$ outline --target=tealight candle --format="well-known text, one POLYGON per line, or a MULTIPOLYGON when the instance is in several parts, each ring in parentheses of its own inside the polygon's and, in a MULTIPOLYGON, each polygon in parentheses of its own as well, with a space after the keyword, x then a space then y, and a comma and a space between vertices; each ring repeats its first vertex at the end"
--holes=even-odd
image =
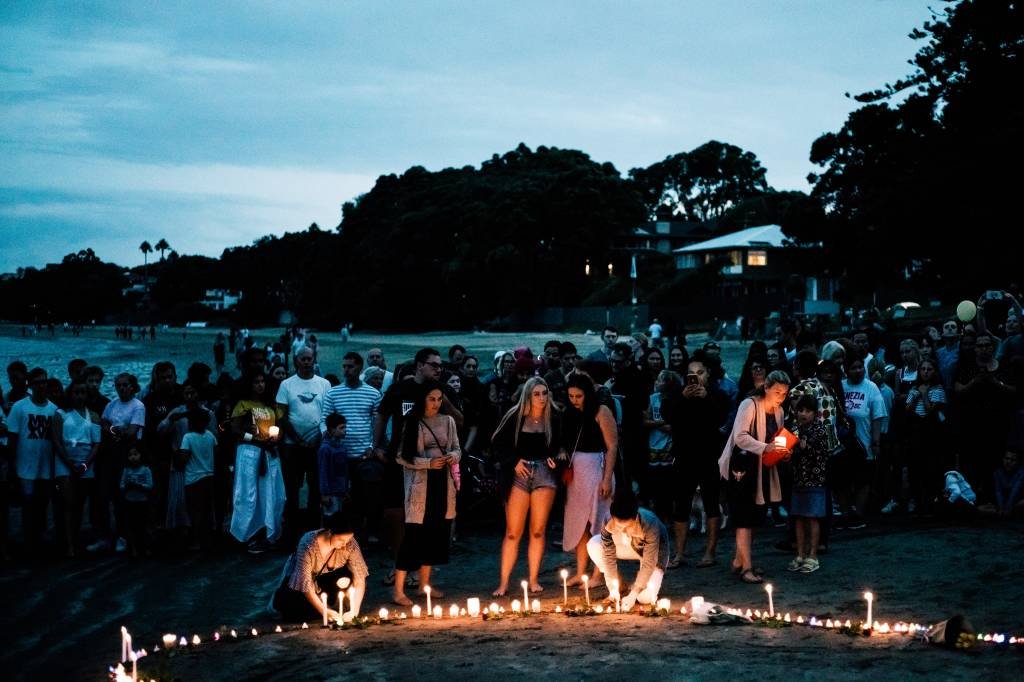
POLYGON ((541 611, 541 603, 538 599, 534 599, 531 603, 531 611, 538 613, 541 611))
POLYGON ((173 648, 177 642, 177 636, 173 634, 166 634, 162 636, 162 641, 165 649, 173 648))
POLYGON ((185 636, 182 636, 179 641, 178 644, 183 647, 189 646, 188 645, 188 641, 185 636))
POLYGON ((521 609, 521 604, 518 599, 514 599, 511 603, 511 608, 514 613, 520 613, 521 609))
POLYGON ((251 634, 253 637, 257 637, 258 636, 258 632, 257 629, 253 628, 251 630, 251 634))
POLYGON ((413 618, 421 618, 422 612, 422 608, 418 605, 413 605, 411 610, 413 618))
POLYGON ((480 615, 480 598, 468 598, 467 601, 467 611, 468 615, 472 617, 476 617, 480 615))
POLYGON ((194 635, 191 641, 192 645, 198 645, 202 642, 198 634, 194 634, 194 635))
POLYGON ((449 618, 457 618, 459 615, 459 606, 452 604, 449 609, 449 618))
POLYGON ((657 601, 656 606, 657 610, 669 612, 671 608, 671 601, 667 598, 662 598, 657 601))
POLYGON ((443 611, 441 605, 435 605, 433 611, 433 616, 435 619, 439 619, 443 617, 443 611))
POLYGON ((387 608, 381 608, 378 614, 380 619, 383 620, 387 620, 389 616, 389 613, 387 608))
POLYGON ((493 602, 489 605, 488 610, 493 614, 497 614, 500 612, 500 608, 498 604, 494 602, 493 602))
POLYGON ((604 610, 603 606, 599 604, 600 605, 598 605, 594 607, 594 611, 599 614, 603 613, 605 611, 604 610))

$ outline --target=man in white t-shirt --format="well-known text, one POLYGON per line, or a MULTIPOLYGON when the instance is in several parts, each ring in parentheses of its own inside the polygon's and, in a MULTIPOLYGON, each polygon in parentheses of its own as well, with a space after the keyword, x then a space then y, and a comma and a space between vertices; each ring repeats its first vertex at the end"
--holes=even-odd
POLYGON ((848 522, 848 528, 864 528, 863 513, 880 450, 880 441, 882 429, 888 416, 888 412, 882 394, 877 386, 866 378, 864 363, 860 356, 847 360, 845 367, 847 376, 842 382, 844 392, 846 417, 854 424, 857 438, 867 454, 867 461, 862 468, 859 462, 854 464, 856 470, 852 472, 854 492, 853 505, 848 522))
POLYGON ((658 318, 654 318, 648 329, 652 348, 653 347, 658 348, 663 348, 663 328, 658 318))
POLYGON ((304 346, 294 356, 296 374, 281 382, 275 401, 283 414, 279 422, 285 438, 281 463, 285 481, 286 497, 284 522, 288 533, 295 534, 313 527, 310 523, 317 523, 313 518, 307 518, 305 524, 299 518, 299 492, 305 479, 308 487, 307 517, 313 517, 319 509, 320 500, 317 461, 317 451, 321 440, 320 421, 324 397, 331 386, 327 380, 314 374, 314 354, 312 349, 304 346))
POLYGON ((51 422, 58 408, 48 400, 46 393, 47 372, 37 366, 28 373, 29 396, 20 400, 13 405, 7 419, 9 449, 14 453, 15 470, 23 497, 24 518, 23 523, 26 544, 32 552, 37 547, 46 524, 46 513, 50 495, 50 486, 53 476, 53 449, 51 437, 51 422))

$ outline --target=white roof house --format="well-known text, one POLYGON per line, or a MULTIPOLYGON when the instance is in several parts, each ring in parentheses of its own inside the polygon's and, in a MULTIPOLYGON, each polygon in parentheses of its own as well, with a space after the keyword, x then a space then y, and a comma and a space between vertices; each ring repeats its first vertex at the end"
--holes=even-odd
POLYGON ((674 250, 674 253, 687 253, 720 250, 737 249, 766 246, 771 247, 782 247, 786 238, 780 226, 772 224, 745 229, 674 250))
POLYGON ((784 248, 786 238, 780 226, 772 224, 749 228, 673 250, 678 270, 694 269, 711 262, 715 258, 728 257, 731 263, 722 268, 722 275, 744 275, 747 268, 751 274, 757 270, 761 276, 767 274, 775 268, 767 268, 769 250, 784 248))

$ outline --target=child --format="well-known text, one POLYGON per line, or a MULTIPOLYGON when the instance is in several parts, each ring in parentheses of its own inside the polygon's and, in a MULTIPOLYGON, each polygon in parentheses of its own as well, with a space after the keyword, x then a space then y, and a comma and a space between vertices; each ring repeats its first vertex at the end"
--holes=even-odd
POLYGON ((120 484, 128 544, 132 557, 140 556, 140 549, 144 550, 146 524, 149 517, 149 503, 154 484, 151 470, 142 464, 142 455, 138 448, 134 446, 128 450, 126 465, 121 475, 120 484))
POLYGON ((908 391, 905 409, 907 413, 910 429, 908 471, 915 509, 920 513, 930 513, 943 481, 943 472, 952 465, 947 458, 945 416, 947 398, 936 363, 930 360, 923 360, 918 367, 918 379, 920 383, 908 391))
POLYGON ((184 435, 181 442, 179 453, 185 461, 184 470, 185 500, 192 531, 192 549, 208 546, 214 511, 214 454, 217 443, 216 438, 208 429, 210 419, 207 410, 197 409, 189 412, 188 419, 189 432, 184 435))
POLYGON ((343 500, 348 496, 349 490, 348 459, 348 446, 344 443, 347 427, 346 418, 340 414, 334 413, 326 416, 326 433, 318 452, 318 466, 320 491, 322 498, 321 504, 325 516, 341 511, 343 500))
POLYGON ((825 502, 826 498, 826 469, 829 453, 824 425, 817 419, 818 401, 814 395, 805 394, 798 399, 795 406, 799 439, 794 455, 791 516, 795 517, 797 556, 787 567, 792 572, 811 573, 819 569, 820 565, 817 556, 820 532, 820 519, 826 516, 825 502))

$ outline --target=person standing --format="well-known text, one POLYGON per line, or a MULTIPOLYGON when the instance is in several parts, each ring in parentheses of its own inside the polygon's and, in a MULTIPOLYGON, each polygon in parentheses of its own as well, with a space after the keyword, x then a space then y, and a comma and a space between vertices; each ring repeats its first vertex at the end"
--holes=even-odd
POLYGON ((63 526, 66 557, 73 557, 78 547, 79 532, 86 498, 92 499, 92 491, 95 479, 94 463, 99 447, 101 436, 99 417, 88 409, 89 392, 84 380, 78 379, 73 381, 68 388, 68 409, 57 411, 52 420, 53 443, 56 456, 54 460, 54 474, 64 513, 63 526))
POLYGON ((652 347, 660 349, 664 346, 663 334, 663 328, 658 318, 654 318, 648 329, 652 347))
POLYGON ((280 418, 280 424, 284 437, 281 462, 285 484, 286 496, 284 523, 288 537, 297 537, 300 533, 315 527, 319 520, 317 513, 320 505, 317 454, 321 440, 320 426, 324 400, 331 387, 329 381, 314 374, 314 356, 311 348, 303 347, 293 357, 297 373, 281 382, 275 399, 280 418), (305 523, 299 519, 299 492, 305 480, 309 494, 305 523))
POLYGON ((36 552, 46 525, 46 513, 49 502, 53 475, 53 465, 52 420, 57 411, 57 406, 48 399, 46 389, 48 378, 46 371, 37 366, 27 373, 28 396, 14 403, 7 418, 9 448, 14 456, 15 469, 23 499, 25 544, 30 553, 36 552))

